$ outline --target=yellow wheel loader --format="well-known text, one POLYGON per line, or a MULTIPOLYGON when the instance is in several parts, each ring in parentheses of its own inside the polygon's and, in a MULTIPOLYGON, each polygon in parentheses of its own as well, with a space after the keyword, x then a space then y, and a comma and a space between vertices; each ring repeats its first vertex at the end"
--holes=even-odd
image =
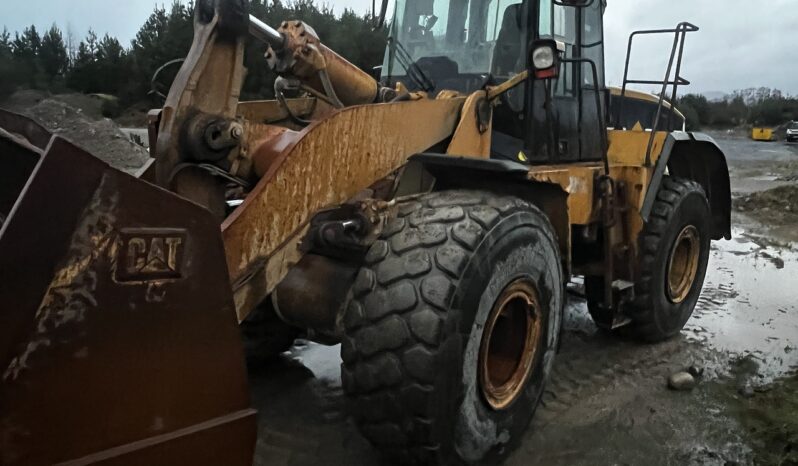
POLYGON ((729 175, 724 155, 709 136, 681 131, 684 122, 670 104, 682 84, 681 64, 686 35, 699 29, 687 22, 670 29, 634 32, 628 45, 643 34, 672 34, 674 41, 664 79, 632 79, 626 71, 619 93, 604 86, 604 0, 396 0, 382 72, 377 80, 325 46, 309 24, 286 20, 275 29, 248 15, 245 0, 204 0, 197 2, 194 43, 161 109, 150 114, 150 137, 154 161, 138 180, 108 167, 66 141, 17 116, 0 113, 0 142, 5 165, 0 186, 0 281, 2 365, 0 395, 0 464, 245 464, 251 462, 256 432, 247 394, 243 347, 254 362, 283 351, 300 331, 322 344, 341 344, 343 383, 353 418, 366 438, 398 464, 477 464, 497 462, 518 444, 538 405, 559 344, 566 285, 572 277, 583 277, 589 310, 599 327, 654 342, 675 336, 689 319, 701 291, 712 241, 731 237, 729 175), (277 76, 274 101, 239 102, 247 40, 263 42, 263 61, 277 76), (649 97, 642 108, 628 86, 654 83, 663 87, 653 108, 649 97))

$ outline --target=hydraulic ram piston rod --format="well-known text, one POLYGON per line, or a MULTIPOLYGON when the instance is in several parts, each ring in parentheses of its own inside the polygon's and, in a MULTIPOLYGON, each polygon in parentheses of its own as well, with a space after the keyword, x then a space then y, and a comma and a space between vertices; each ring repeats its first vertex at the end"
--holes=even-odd
POLYGON ((275 51, 282 49, 285 40, 282 34, 270 26, 266 24, 251 14, 249 18, 250 23, 249 27, 249 31, 252 36, 261 41, 272 46, 275 51))

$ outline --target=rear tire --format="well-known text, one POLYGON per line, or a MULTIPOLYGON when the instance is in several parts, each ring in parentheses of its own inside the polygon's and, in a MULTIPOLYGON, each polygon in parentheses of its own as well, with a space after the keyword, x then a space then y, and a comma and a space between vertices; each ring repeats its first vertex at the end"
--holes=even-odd
POLYGON ((351 412, 363 435, 396 463, 453 464, 492 463, 512 449, 532 419, 557 349, 564 298, 563 273, 557 241, 548 219, 534 206, 515 198, 474 191, 451 191, 431 194, 401 205, 399 216, 391 221, 372 247, 354 285, 352 299, 345 315, 345 336, 342 347, 344 389, 350 400, 351 412))
POLYGON ((711 211, 704 189, 696 182, 684 179, 665 177, 647 222, 640 237, 639 279, 635 289, 636 298, 629 314, 634 323, 625 329, 635 337, 650 342, 656 342, 672 338, 681 331, 691 316, 701 292, 709 259, 711 236, 711 211))

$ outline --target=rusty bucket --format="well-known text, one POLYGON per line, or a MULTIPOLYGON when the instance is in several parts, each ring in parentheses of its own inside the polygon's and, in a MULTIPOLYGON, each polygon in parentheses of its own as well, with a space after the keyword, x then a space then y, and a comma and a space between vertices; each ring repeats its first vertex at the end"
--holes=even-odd
POLYGON ((53 135, 27 118, 0 110, 0 302, 0 465, 74 464, 193 464, 251 465, 256 433, 255 413, 250 407, 243 355, 218 222, 206 210, 175 195, 112 168, 66 140, 53 135))

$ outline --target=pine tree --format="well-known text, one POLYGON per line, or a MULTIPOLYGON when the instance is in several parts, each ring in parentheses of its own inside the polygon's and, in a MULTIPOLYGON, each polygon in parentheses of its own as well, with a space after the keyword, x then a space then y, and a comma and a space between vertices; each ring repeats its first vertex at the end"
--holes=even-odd
POLYGON ((0 98, 4 97, 13 92, 18 85, 19 76, 17 74, 13 61, 12 42, 10 33, 5 27, 0 35, 0 98))
POLYGON ((97 92, 96 88, 102 79, 98 74, 97 56, 98 52, 97 47, 97 36, 95 32, 90 29, 85 39, 79 43, 75 57, 68 75, 67 82, 68 86, 72 89, 85 93, 97 92))
MULTIPOLYGON (((0 94, 6 94, 23 85, 61 92, 64 81, 70 89, 86 93, 108 93, 118 95, 124 105, 143 100, 148 95, 152 74, 166 62, 186 56, 192 43, 194 7, 192 3, 185 4, 174 0, 169 8, 156 6, 127 49, 115 38, 107 35, 100 39, 94 31, 90 31, 85 39, 77 43, 68 25, 66 36, 54 25, 42 38, 33 25, 12 36, 6 29, 0 36, 0 94)), ((268 24, 277 25, 288 19, 300 19, 312 25, 324 43, 358 66, 367 70, 381 62, 386 35, 385 31, 372 31, 368 18, 359 16, 348 9, 338 18, 329 6, 310 0, 299 0, 283 3, 279 0, 251 0, 250 11, 268 24)), ((247 45, 245 61, 248 71, 242 92, 242 98, 273 98, 274 74, 268 69, 263 58, 264 45, 251 40, 247 45)), ((168 85, 179 67, 172 67, 159 80, 168 85)))
POLYGON ((99 92, 111 94, 118 94, 125 83, 125 77, 128 73, 128 67, 127 54, 117 39, 106 34, 98 44, 96 53, 97 75, 103 77, 95 92, 99 92))
POLYGON ((10 58, 12 53, 12 44, 10 36, 8 29, 4 27, 3 31, 0 35, 0 57, 6 58, 10 58))
POLYGON ((34 25, 30 26, 23 31, 22 35, 15 33, 15 38, 12 42, 12 52, 14 60, 14 64, 20 77, 20 84, 26 84, 31 87, 36 87, 36 80, 38 72, 37 61, 37 56, 41 43, 41 39, 34 25))
POLYGON ((52 86, 54 82, 62 79, 66 73, 69 65, 68 55, 66 45, 63 39, 62 31, 54 24, 42 38, 38 53, 38 59, 39 69, 42 73, 47 85, 52 86))

